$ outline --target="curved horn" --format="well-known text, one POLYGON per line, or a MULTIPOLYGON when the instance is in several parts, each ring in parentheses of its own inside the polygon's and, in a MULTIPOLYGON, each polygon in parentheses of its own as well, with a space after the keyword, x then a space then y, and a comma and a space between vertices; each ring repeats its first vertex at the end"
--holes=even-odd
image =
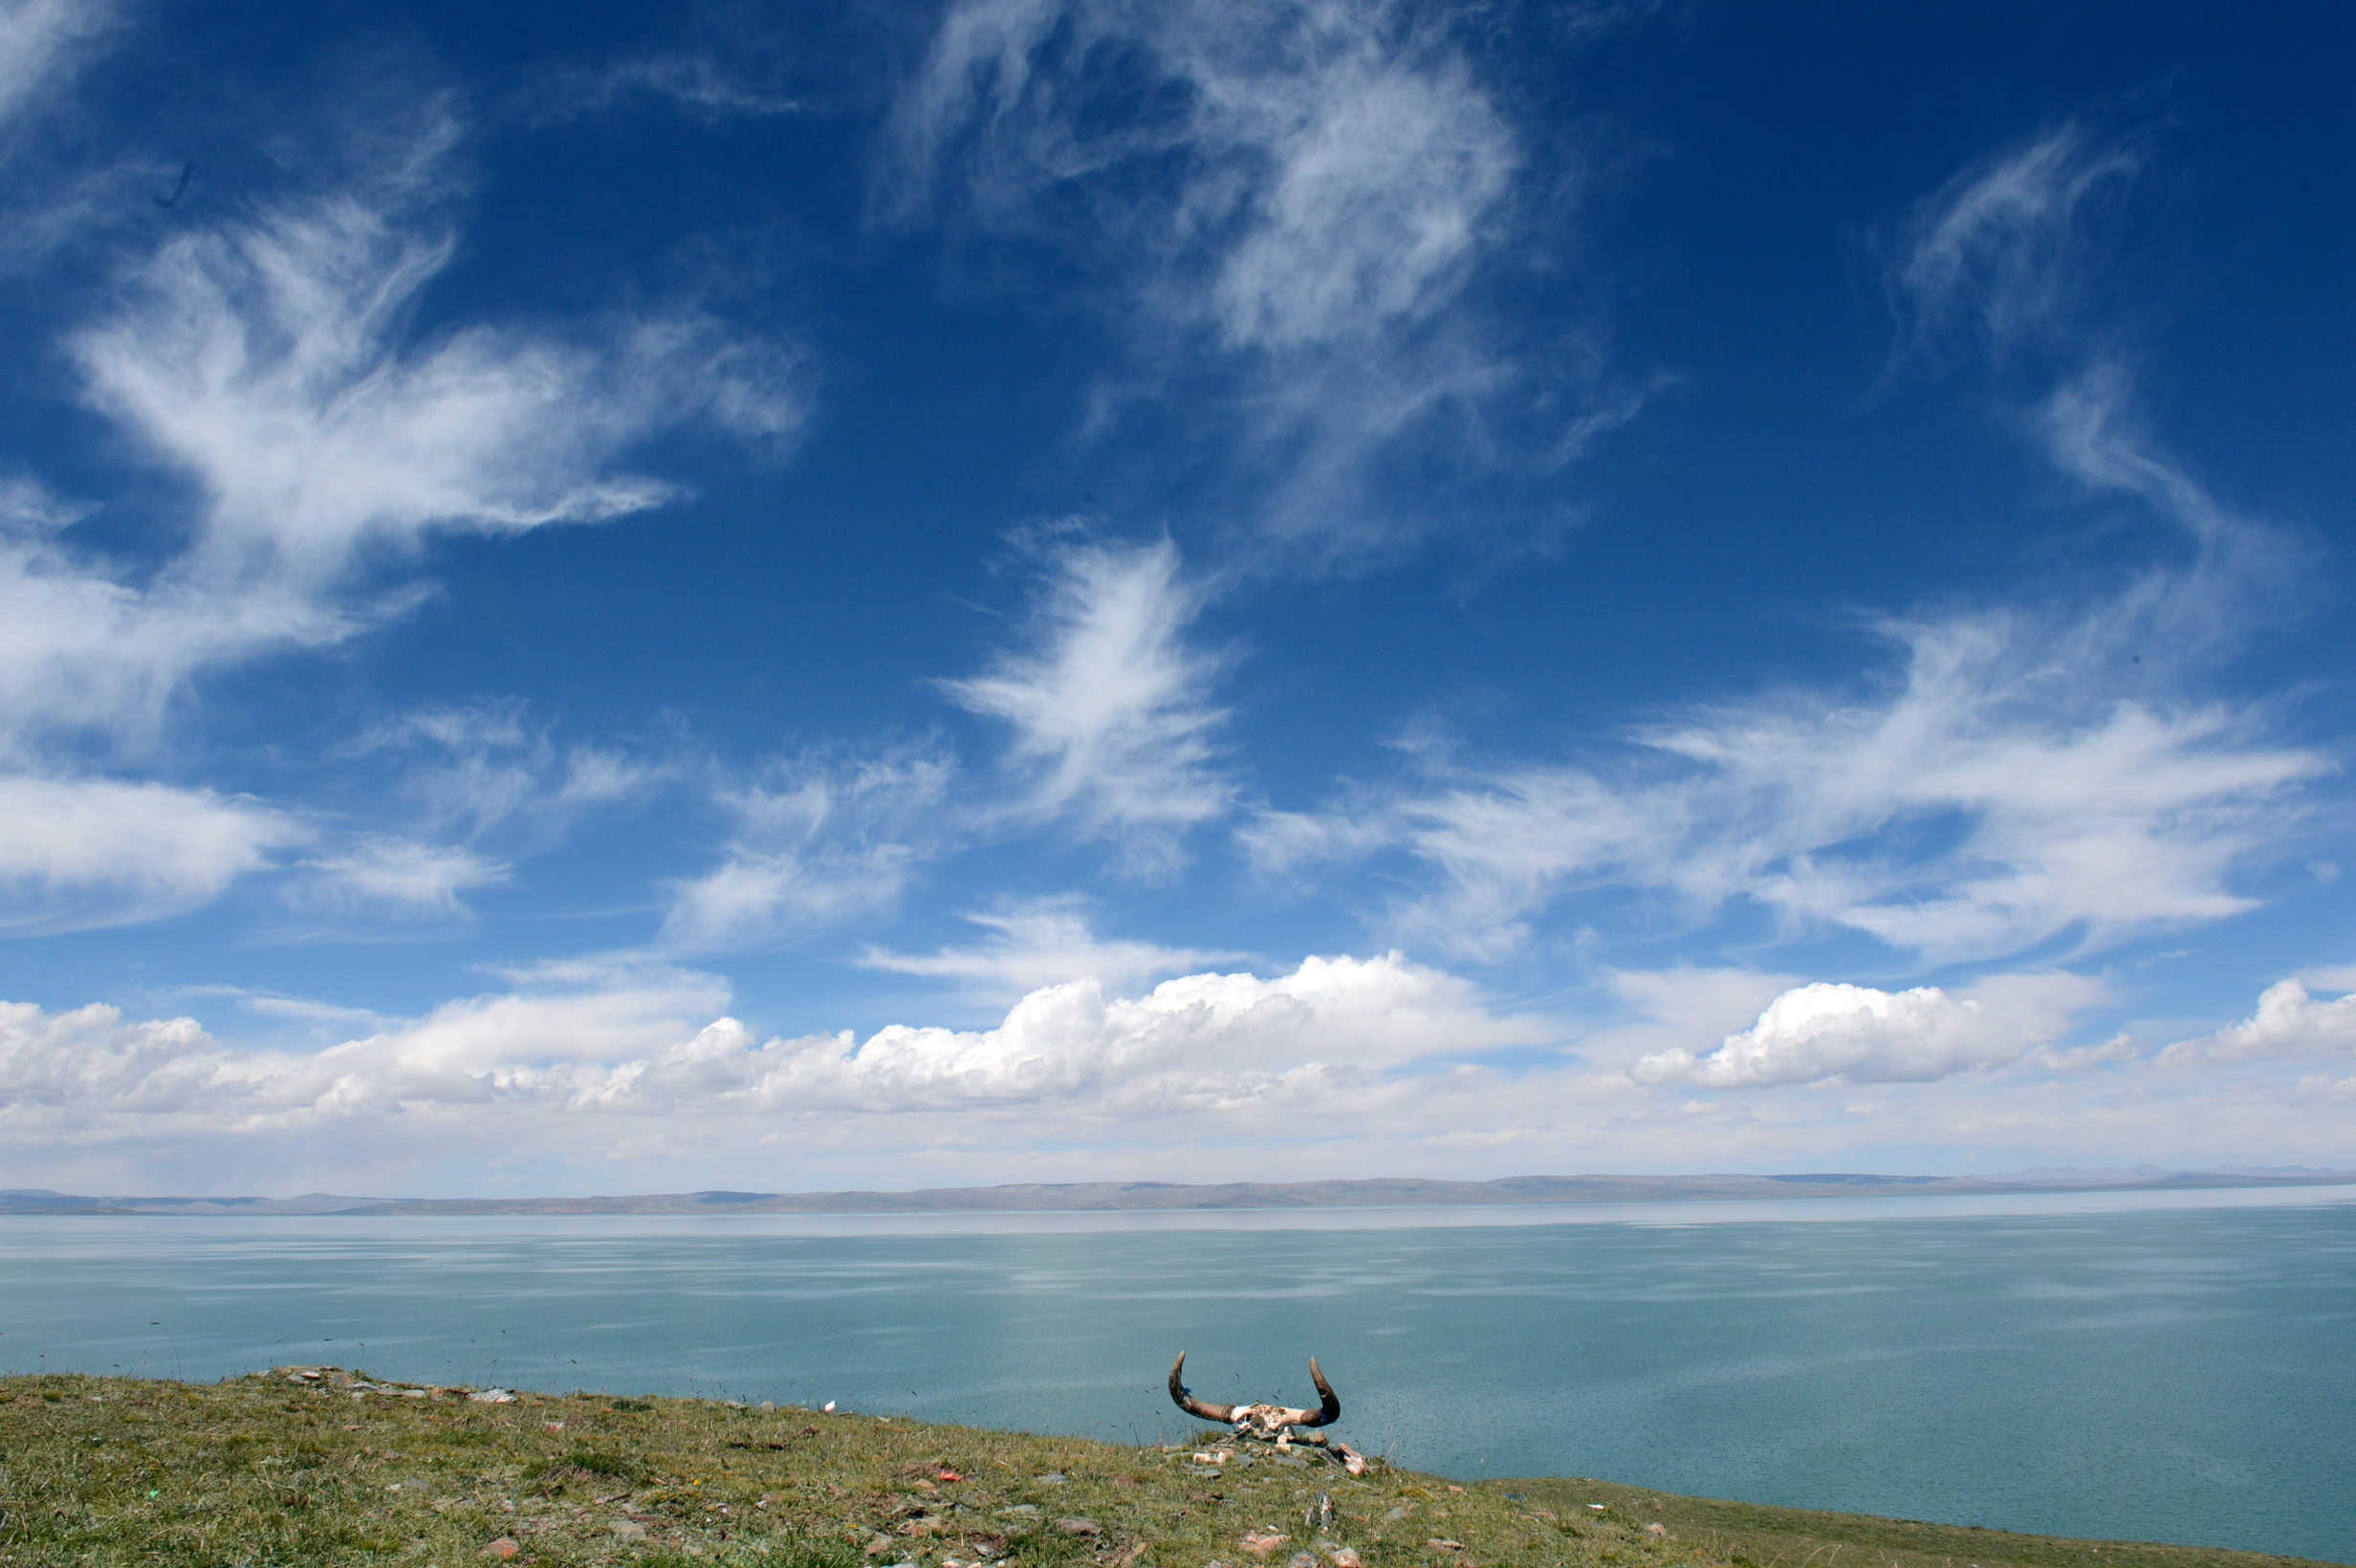
POLYGON ((1181 1351, 1171 1367, 1168 1380, 1168 1389, 1173 1400, 1183 1410, 1201 1419, 1224 1425, 1233 1422, 1233 1407, 1202 1401, 1192 1396, 1182 1383, 1182 1373, 1186 1353, 1181 1351))
POLYGON ((1321 1408, 1313 1418, 1296 1424, 1304 1426, 1320 1426, 1337 1420, 1342 1412, 1342 1403, 1318 1365, 1316 1359, 1311 1357, 1310 1367, 1313 1382, 1321 1397, 1321 1408))

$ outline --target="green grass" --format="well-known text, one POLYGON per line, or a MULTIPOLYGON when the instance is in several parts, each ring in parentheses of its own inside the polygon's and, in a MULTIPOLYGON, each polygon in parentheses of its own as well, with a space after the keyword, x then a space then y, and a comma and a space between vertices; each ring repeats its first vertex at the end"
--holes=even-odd
POLYGON ((58 1377, 0 1380, 0 1565, 394 1563, 475 1568, 499 1542, 514 1542, 513 1565, 762 1564, 776 1568, 860 1568, 908 1561, 935 1568, 985 1558, 1027 1568, 1282 1568, 1307 1551, 1330 1568, 1345 1547, 1371 1568, 1551 1564, 1647 1568, 1693 1563, 1750 1568, 2248 1568, 2292 1560, 2201 1549, 2086 1542, 1701 1500, 1576 1479, 1496 1480, 1466 1487, 1381 1465, 1361 1480, 1331 1465, 1237 1448, 1224 1467, 1197 1463, 1193 1448, 1134 1448, 785 1407, 747 1408, 703 1401, 525 1395, 512 1405, 351 1388, 373 1380, 331 1372, 316 1385, 268 1373, 210 1385, 58 1377), (1322 1534, 1302 1520, 1320 1492, 1330 1495, 1336 1516, 1322 1534), (1260 1529, 1287 1537, 1261 1558, 1242 1544, 1260 1529))

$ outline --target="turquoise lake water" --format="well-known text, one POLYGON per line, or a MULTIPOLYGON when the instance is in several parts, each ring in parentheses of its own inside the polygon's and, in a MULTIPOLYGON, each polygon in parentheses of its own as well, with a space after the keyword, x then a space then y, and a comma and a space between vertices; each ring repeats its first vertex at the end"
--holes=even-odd
POLYGON ((0 1218, 0 1367, 211 1378, 289 1362, 330 1362, 404 1380, 773 1400, 1149 1443, 1195 1429, 1169 1405, 1162 1383, 1178 1349, 1201 1396, 1312 1403, 1305 1358, 1317 1355, 1344 1401, 1343 1436, 1407 1464, 1463 1477, 1570 1472, 1691 1493, 2045 1533, 2202 1543, 2356 1562, 2356 1188, 2247 1192, 1150 1216, 371 1219, 0 1218))

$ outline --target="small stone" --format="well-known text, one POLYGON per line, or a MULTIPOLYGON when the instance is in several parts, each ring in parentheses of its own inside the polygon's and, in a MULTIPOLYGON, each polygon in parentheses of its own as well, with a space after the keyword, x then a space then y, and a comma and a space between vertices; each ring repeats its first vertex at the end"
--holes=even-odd
POLYGON ((1392 1522, 1403 1520, 1407 1517, 1410 1511, 1407 1506, 1396 1506, 1386 1511, 1383 1517, 1386 1521, 1392 1522))
POLYGON ((1318 1568, 1319 1560, 1317 1554, 1310 1552, 1302 1552, 1295 1555, 1290 1560, 1287 1568, 1318 1568))
POLYGON ((1265 1531, 1255 1531, 1244 1536, 1239 1543, 1242 1549, 1255 1557, 1264 1559, 1287 1541, 1288 1537, 1282 1535, 1265 1531))
POLYGON ((1334 1550, 1329 1556, 1334 1568, 1363 1568, 1363 1562, 1359 1554, 1351 1548, 1342 1547, 1334 1550))
POLYGON ((634 1520, 625 1518, 612 1522, 610 1532, 617 1539, 624 1541, 642 1541, 647 1538, 648 1533, 644 1526, 634 1520))
POLYGON ((1444 1551, 1464 1551, 1462 1542, 1448 1538, 1429 1538, 1426 1544, 1432 1549, 1444 1551))
POLYGON ((1067 1477, 1059 1472, 1046 1472, 1036 1477, 1036 1483, 1045 1486, 1058 1486, 1066 1484, 1067 1477))
POLYGON ((520 1550, 519 1543, 512 1537, 502 1536, 482 1547, 480 1554, 504 1561, 514 1557, 520 1550))
POLYGON ((1060 1518, 1055 1522, 1056 1528, 1063 1534, 1078 1536, 1099 1536, 1102 1535, 1102 1528, 1096 1520, 1084 1517, 1060 1518))
POLYGON ((1026 1503, 1004 1507, 995 1512, 1001 1516, 1036 1516, 1040 1512, 1037 1506, 1026 1503))
POLYGON ((1669 1533, 1665 1525, 1656 1521, 1646 1525, 1647 1534, 1655 1536, 1667 1536, 1669 1533))

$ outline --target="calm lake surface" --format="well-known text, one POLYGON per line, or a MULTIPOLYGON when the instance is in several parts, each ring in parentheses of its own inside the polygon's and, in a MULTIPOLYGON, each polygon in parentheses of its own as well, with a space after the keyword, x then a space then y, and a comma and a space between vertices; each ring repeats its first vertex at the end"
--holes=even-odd
POLYGON ((1195 1429, 1168 1405, 1162 1379, 1180 1348, 1198 1395, 1314 1403, 1304 1361, 1317 1354, 1346 1405, 1341 1431, 1361 1447, 1459 1477, 1576 1473, 1701 1494, 2036 1532, 2211 1544, 2356 1562, 2356 1187, 2227 1192, 1185 1215, 428 1219, 0 1218, 0 1368, 213 1378, 291 1362, 332 1362, 403 1380, 771 1400, 1148 1443, 1195 1429))

